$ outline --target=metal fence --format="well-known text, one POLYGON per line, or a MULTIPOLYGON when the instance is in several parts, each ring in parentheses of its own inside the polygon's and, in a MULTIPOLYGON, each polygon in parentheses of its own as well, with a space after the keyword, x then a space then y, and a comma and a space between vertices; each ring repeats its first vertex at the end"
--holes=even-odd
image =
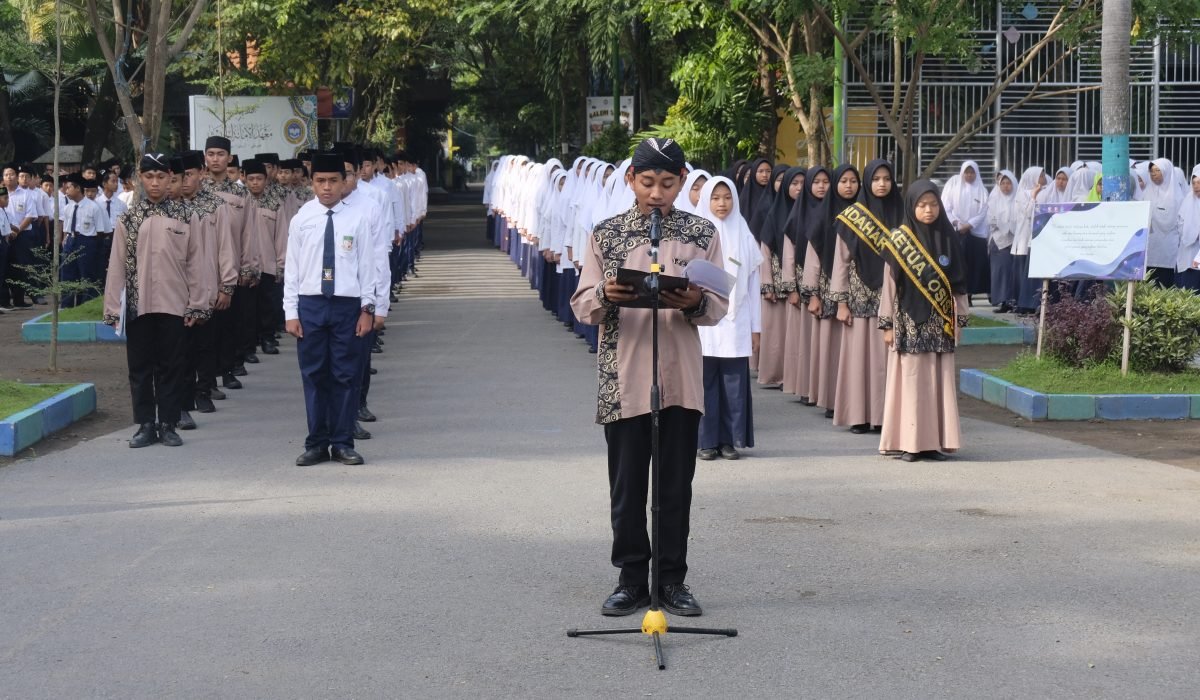
MULTIPOLYGON (((988 110, 995 122, 952 150, 952 154, 936 169, 934 176, 942 179, 957 173, 962 161, 976 160, 987 179, 1003 167, 1018 172, 1031 165, 1040 165, 1052 171, 1076 160, 1101 160, 1100 83, 1099 43, 1064 54, 1060 45, 1046 45, 988 110), (1018 104, 1036 90, 1038 97, 1018 104)), ((968 63, 929 58, 922 64, 913 127, 918 172, 937 157, 1005 73, 1003 67, 1035 45, 1045 32, 1051 19, 1050 4, 1032 3, 1041 13, 1029 20, 1018 7, 977 9, 979 29, 969 35, 976 48, 975 60, 968 63)), ((1131 48, 1131 158, 1167 157, 1187 172, 1200 160, 1200 45, 1173 46, 1164 41, 1140 41, 1131 48)), ((847 159, 860 166, 876 156, 892 159, 903 170, 900 154, 860 76, 847 64, 843 114, 847 159)), ((884 104, 891 104, 894 81, 906 81, 912 76, 913 60, 905 50, 897 51, 890 36, 879 33, 868 36, 859 53, 874 82, 884 85, 884 104)), ((852 20, 847 29, 857 31, 852 20)))

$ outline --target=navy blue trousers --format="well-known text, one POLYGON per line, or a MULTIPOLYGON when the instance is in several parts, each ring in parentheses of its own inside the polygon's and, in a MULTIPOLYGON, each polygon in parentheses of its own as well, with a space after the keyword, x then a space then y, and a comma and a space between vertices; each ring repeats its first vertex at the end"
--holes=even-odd
POLYGON ((722 445, 729 445, 739 448, 754 446, 753 431, 752 402, 750 388, 749 357, 730 358, 703 356, 703 376, 705 395, 705 410, 700 422, 698 448, 703 449, 715 449, 722 445))
MULTIPOLYGON (((100 283, 98 264, 100 257, 101 243, 98 237, 92 236, 73 235, 68 237, 64 242, 62 254, 65 259, 73 254, 75 258, 63 264, 61 274, 61 281, 89 281, 98 287, 100 283)), ((66 308, 73 307, 98 295, 94 289, 76 294, 63 295, 61 306, 66 308)))
POLYGON ((363 356, 362 350, 363 338, 355 337, 355 327, 360 314, 360 299, 351 297, 299 296, 298 313, 304 336, 297 341, 297 353, 304 391, 307 415, 308 433, 305 443, 305 450, 324 447, 353 448, 353 430, 358 408, 363 356))

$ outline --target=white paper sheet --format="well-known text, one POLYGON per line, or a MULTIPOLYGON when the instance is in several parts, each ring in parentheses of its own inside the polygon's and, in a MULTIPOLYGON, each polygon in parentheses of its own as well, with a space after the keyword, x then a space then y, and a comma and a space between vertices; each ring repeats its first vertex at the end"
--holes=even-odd
POLYGON ((692 284, 713 292, 723 297, 728 298, 736 282, 736 278, 724 271, 724 269, 704 259, 696 259, 689 261, 684 270, 684 275, 692 284))

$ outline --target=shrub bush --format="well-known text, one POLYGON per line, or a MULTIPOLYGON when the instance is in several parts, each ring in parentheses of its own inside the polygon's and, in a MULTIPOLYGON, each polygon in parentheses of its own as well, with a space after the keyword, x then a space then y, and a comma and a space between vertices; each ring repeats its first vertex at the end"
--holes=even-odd
POLYGON ((620 123, 612 123, 605 127, 592 142, 586 144, 582 150, 582 154, 616 164, 630 156, 632 149, 630 132, 620 123))
POLYGON ((1084 301, 1076 299, 1065 287, 1061 290, 1060 299, 1047 305, 1043 349, 1050 356, 1073 368, 1101 363, 1110 357, 1115 346, 1119 352, 1120 327, 1109 304, 1094 298, 1084 301))
MULTIPOLYGON (((1200 350, 1200 296, 1187 289, 1161 287, 1154 283, 1141 283, 1135 289, 1132 320, 1129 324, 1131 332, 1130 367, 1139 371, 1179 371, 1187 369, 1200 350)), ((1126 284, 1118 284, 1108 298, 1110 310, 1121 326, 1125 325, 1124 312, 1126 296, 1126 284)), ((1119 362, 1122 347, 1117 343, 1112 355, 1119 362)))

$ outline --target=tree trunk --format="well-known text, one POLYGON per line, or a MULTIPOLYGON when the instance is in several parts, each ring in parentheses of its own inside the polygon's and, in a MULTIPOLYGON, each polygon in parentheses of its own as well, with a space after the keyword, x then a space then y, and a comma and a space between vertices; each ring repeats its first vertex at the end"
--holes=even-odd
POLYGON ((1129 78, 1131 9, 1129 0, 1105 0, 1102 10, 1103 14, 1101 56, 1101 112, 1103 143, 1103 196, 1106 201, 1128 201, 1130 193, 1128 157, 1129 151, 1130 103, 1129 78))
POLYGON ((117 101, 115 85, 111 72, 106 72, 105 78, 96 97, 86 123, 82 156, 82 163, 96 163, 100 161, 119 108, 117 101))
POLYGON ((11 161, 15 154, 15 144, 12 134, 10 112, 10 99, 7 85, 2 71, 0 71, 0 161, 5 163, 11 161))
POLYGON ((774 162, 777 152, 777 146, 778 130, 780 121, 775 112, 776 98, 775 74, 770 65, 770 55, 766 47, 760 47, 758 59, 758 81, 762 97, 765 103, 771 106, 771 113, 767 119, 760 136, 759 146, 758 150, 760 155, 774 162))

